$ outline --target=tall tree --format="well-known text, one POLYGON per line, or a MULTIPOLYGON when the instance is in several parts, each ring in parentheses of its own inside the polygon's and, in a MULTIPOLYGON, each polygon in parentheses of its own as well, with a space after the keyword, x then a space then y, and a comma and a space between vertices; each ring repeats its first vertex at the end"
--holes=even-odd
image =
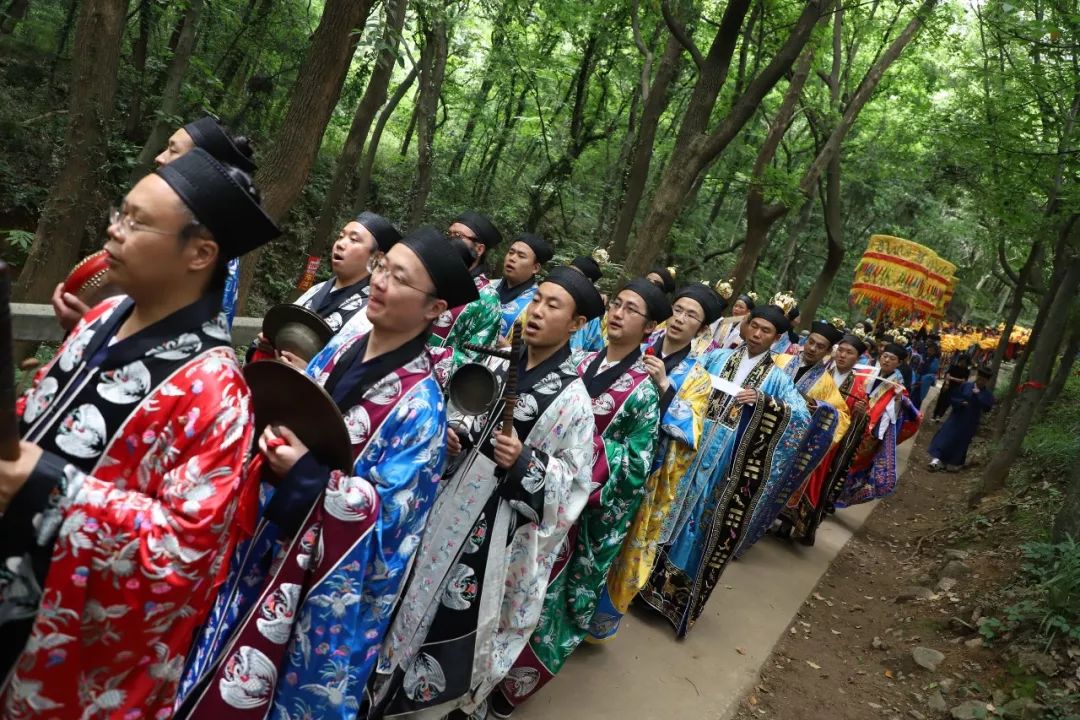
POLYGON ((109 124, 113 116, 118 80, 118 67, 128 0, 97 0, 82 3, 76 28, 73 52, 68 122, 64 137, 63 158, 59 172, 50 189, 37 228, 34 241, 14 291, 15 297, 27 302, 44 302, 78 259, 81 241, 89 225, 103 213, 103 199, 99 193, 87 190, 103 186, 109 124))
POLYGON ((179 40, 170 63, 155 122, 141 150, 132 172, 132 182, 143 176, 153 165, 154 157, 161 151, 170 135, 177 125, 177 115, 180 104, 182 85, 187 72, 195 45, 197 29, 203 6, 203 0, 188 0, 187 8, 184 12, 179 40))
POLYGON ((703 54, 670 12, 665 13, 669 28, 689 52, 699 73, 678 130, 674 146, 644 219, 635 236, 635 245, 626 268, 629 274, 642 275, 666 250, 670 231, 703 174, 737 136, 755 112, 764 98, 788 71, 808 41, 817 22, 833 6, 833 0, 809 0, 791 25, 788 34, 769 61, 734 99, 728 109, 717 122, 712 122, 718 97, 726 82, 750 0, 732 0, 727 4, 707 55, 703 54))
POLYGON ((417 226, 423 218, 431 187, 435 158, 434 142, 436 129, 436 114, 444 80, 448 50, 448 26, 445 9, 434 3, 420 14, 423 31, 423 46, 420 59, 419 90, 415 111, 418 151, 416 175, 409 193, 410 207, 408 218, 408 226, 417 226))
POLYGON ((382 110, 377 121, 368 143, 363 163, 358 174, 357 187, 355 195, 357 204, 366 205, 369 201, 372 174, 377 153, 383 131, 388 121, 418 76, 418 65, 412 67, 407 76, 403 79, 382 110))
MULTIPOLYGON (((261 161, 256 180, 262 192, 263 206, 268 214, 280 222, 300 195, 311 171, 325 130, 339 97, 359 38, 358 31, 364 25, 374 0, 327 0, 318 27, 314 33, 292 89, 283 121, 271 147, 261 161)), ((262 250, 256 250, 243 259, 239 281, 237 311, 242 313, 262 250)))
POLYGON ((307 255, 324 256, 333 238, 339 211, 350 181, 355 175, 368 133, 379 109, 386 102, 390 80, 399 54, 399 44, 404 23, 407 0, 387 0, 385 7, 386 14, 374 68, 355 113, 349 132, 335 166, 334 174, 326 191, 315 230, 307 247, 307 255))

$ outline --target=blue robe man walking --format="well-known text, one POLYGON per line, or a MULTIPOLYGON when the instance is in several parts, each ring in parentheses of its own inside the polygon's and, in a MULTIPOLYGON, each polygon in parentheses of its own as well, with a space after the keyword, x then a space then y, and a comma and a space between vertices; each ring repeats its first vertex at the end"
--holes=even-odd
POLYGON ((930 469, 934 471, 942 469, 953 472, 957 471, 965 465, 969 445, 976 433, 982 414, 992 408, 994 402, 993 393, 989 388, 990 372, 988 368, 979 368, 975 382, 966 382, 952 394, 950 401, 952 412, 949 417, 933 438, 929 450, 931 458, 930 469))

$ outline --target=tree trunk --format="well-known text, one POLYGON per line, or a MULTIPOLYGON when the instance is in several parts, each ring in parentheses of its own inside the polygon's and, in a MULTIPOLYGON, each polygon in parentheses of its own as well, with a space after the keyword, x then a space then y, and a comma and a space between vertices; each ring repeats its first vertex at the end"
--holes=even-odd
POLYGON ((824 265, 805 299, 800 305, 800 315, 805 318, 804 327, 816 317, 818 308, 825 297, 841 267, 845 251, 843 241, 843 218, 840 188, 840 154, 836 152, 826 170, 825 191, 823 200, 827 241, 827 253, 824 265))
POLYGON ((79 3, 78 0, 70 0, 63 23, 58 34, 57 47, 50 64, 49 77, 50 86, 55 78, 57 68, 62 58, 74 26, 79 3))
MULTIPOLYGON (((708 127, 717 98, 727 76, 731 59, 749 3, 741 0, 733 0, 728 3, 709 54, 699 66, 699 74, 678 133, 675 146, 669 158, 644 220, 635 236, 636 242, 625 272, 630 275, 643 275, 667 249, 669 232, 681 212, 701 173, 707 170, 754 115, 764 98, 787 72, 802 51, 819 19, 831 8, 833 0, 810 0, 792 27, 788 36, 769 62, 733 102, 729 111, 710 133, 708 127)), ((755 262, 747 262, 743 278, 748 274, 755 262)))
MULTIPOLYGON (((1027 258, 1023 266, 1015 279, 1015 286, 1011 299, 1010 306, 1003 331, 995 350, 991 363, 991 388, 995 388, 999 370, 1014 326, 1023 308, 1024 292, 1036 269, 1041 263, 1043 242, 1037 241, 1032 244, 1027 258)), ((999 252, 1002 263, 1006 263, 1003 247, 999 246, 999 252)), ((1006 265, 1005 270, 1009 272, 1006 265)))
POLYGON ((25 18, 29 8, 29 0, 12 0, 0 19, 0 34, 9 34, 13 33, 18 23, 25 18))
POLYGON ((261 0, 254 14, 254 20, 247 22, 248 15, 246 11, 241 25, 229 46, 215 67, 214 76, 219 78, 220 84, 210 96, 209 105, 214 108, 220 108, 233 87, 241 78, 241 72, 250 54, 252 40, 244 40, 245 36, 257 38, 261 37, 276 0, 261 0))
MULTIPOLYGON (((324 10, 292 89, 285 115, 273 144, 264 157, 256 176, 256 185, 261 188, 264 210, 277 221, 282 221, 302 191, 316 158, 323 134, 340 95, 359 36, 355 30, 362 27, 371 9, 373 0, 327 0, 324 10)), ((256 250, 243 258, 238 286, 238 314, 242 313, 251 287, 261 250, 256 250)))
POLYGON ((633 93, 626 118, 626 131, 619 145, 619 151, 615 162, 611 164, 604 181, 601 196, 601 202, 594 234, 598 238, 609 238, 602 245, 607 247, 611 237, 610 229, 613 225, 613 215, 621 205, 627 189, 626 180, 634 146, 638 133, 638 125, 640 113, 641 93, 639 88, 633 93))
POLYGON ((512 100, 508 99, 507 112, 499 138, 486 165, 478 176, 477 182, 482 191, 477 194, 479 198, 478 205, 485 206, 497 176, 498 169, 502 154, 512 135, 513 131, 524 110, 527 100, 528 88, 524 87, 520 92, 514 105, 509 104, 512 100))
POLYGON ((777 278, 777 287, 783 289, 797 292, 796 282, 797 278, 792 271, 794 267, 798 240, 809 221, 813 208, 813 198, 806 198, 800 210, 796 221, 789 229, 787 241, 783 253, 783 263, 777 278))
POLYGON ((24 302, 48 302, 54 288, 68 273, 79 257, 80 245, 89 223, 102 215, 104 201, 96 189, 105 186, 106 150, 118 81, 118 69, 127 4, 127 0, 98 0, 81 4, 76 30, 73 52, 68 121, 60 170, 48 194, 29 255, 15 287, 14 296, 24 302))
POLYGON ((621 262, 625 257, 633 224, 647 185, 651 161, 654 154, 654 143, 660 120, 670 100, 669 88, 678 75, 681 63, 682 46, 674 36, 670 36, 658 66, 643 108, 631 161, 625 179, 625 192, 610 242, 609 249, 613 261, 621 262))
POLYGON ((142 136, 141 127, 144 110, 142 104, 146 90, 146 66, 148 58, 148 49, 153 20, 153 13, 157 3, 145 2, 140 4, 138 10, 139 32, 132 46, 132 65, 135 71, 135 79, 132 98, 130 102, 124 133, 125 137, 130 141, 134 142, 142 136))
POLYGON ((381 112, 379 118, 368 142, 363 165, 358 175, 356 195, 356 206, 368 206, 369 200, 372 172, 378 149, 383 131, 389 119, 414 82, 418 74, 418 67, 414 66, 409 73, 402 81, 381 112))
POLYGON ((327 190, 314 233, 307 247, 307 255, 324 255, 333 239, 339 210, 348 188, 350 178, 354 177, 368 133, 379 109, 386 101, 389 84, 398 55, 399 43, 404 22, 407 0, 388 0, 379 53, 364 93, 357 107, 349 133, 335 167, 335 171, 327 190))
POLYGON ((189 0, 183 21, 179 40, 168 70, 166 82, 163 90, 156 121, 139 155, 131 174, 132 185, 153 167, 155 156, 161 152, 176 126, 175 118, 178 114, 182 84, 187 71, 195 44, 196 32, 204 0, 189 0))
POLYGON ((1052 530, 1052 539, 1054 543, 1062 543, 1070 541, 1080 542, 1080 463, 1074 463, 1070 476, 1069 483, 1062 501, 1062 505, 1055 518, 1052 530))
POLYGON ((445 15, 441 10, 433 9, 434 17, 428 18, 424 24, 424 45, 420 62, 420 84, 416 107, 417 144, 418 148, 417 173, 409 192, 410 202, 408 224, 411 228, 419 225, 423 217, 431 187, 435 159, 434 144, 437 110, 443 83, 448 52, 448 33, 445 15))
POLYGON ((1019 455, 1025 437, 1050 380, 1057 351, 1063 337, 1070 312, 1070 306, 1080 286, 1080 256, 1074 256, 1062 261, 1069 263, 1061 283, 1055 294, 1042 331, 1036 335, 1028 382, 1015 401, 1015 408, 1008 421, 1008 430, 1003 436, 999 449, 969 497, 969 504, 974 507, 983 497, 1004 487, 1010 470, 1019 455))
POLYGON ((1055 402, 1060 395, 1066 384, 1074 366, 1078 352, 1080 352, 1080 331, 1074 319, 1068 335, 1063 344, 1063 348, 1059 358, 1057 368, 1054 372, 1052 379, 1048 386, 1042 401, 1042 406, 1037 414, 1042 417, 1042 412, 1050 405, 1055 402))

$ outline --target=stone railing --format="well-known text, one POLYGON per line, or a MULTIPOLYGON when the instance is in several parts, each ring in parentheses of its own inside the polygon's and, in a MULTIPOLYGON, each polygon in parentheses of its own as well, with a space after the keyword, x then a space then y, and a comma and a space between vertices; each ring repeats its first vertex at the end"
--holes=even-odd
MULTIPOLYGON (((59 342, 64 334, 56 319, 51 305, 45 304, 11 303, 14 341, 33 342, 59 342)), ((244 317, 236 317, 232 329, 233 346, 248 345, 260 331, 262 318, 244 317)))

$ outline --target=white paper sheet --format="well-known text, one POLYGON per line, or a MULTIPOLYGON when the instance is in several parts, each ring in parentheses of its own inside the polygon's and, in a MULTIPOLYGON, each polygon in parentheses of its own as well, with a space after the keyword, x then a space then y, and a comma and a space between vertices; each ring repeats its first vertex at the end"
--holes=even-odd
POLYGON ((744 388, 728 380, 710 374, 711 383, 713 388, 728 395, 735 396, 744 388))

